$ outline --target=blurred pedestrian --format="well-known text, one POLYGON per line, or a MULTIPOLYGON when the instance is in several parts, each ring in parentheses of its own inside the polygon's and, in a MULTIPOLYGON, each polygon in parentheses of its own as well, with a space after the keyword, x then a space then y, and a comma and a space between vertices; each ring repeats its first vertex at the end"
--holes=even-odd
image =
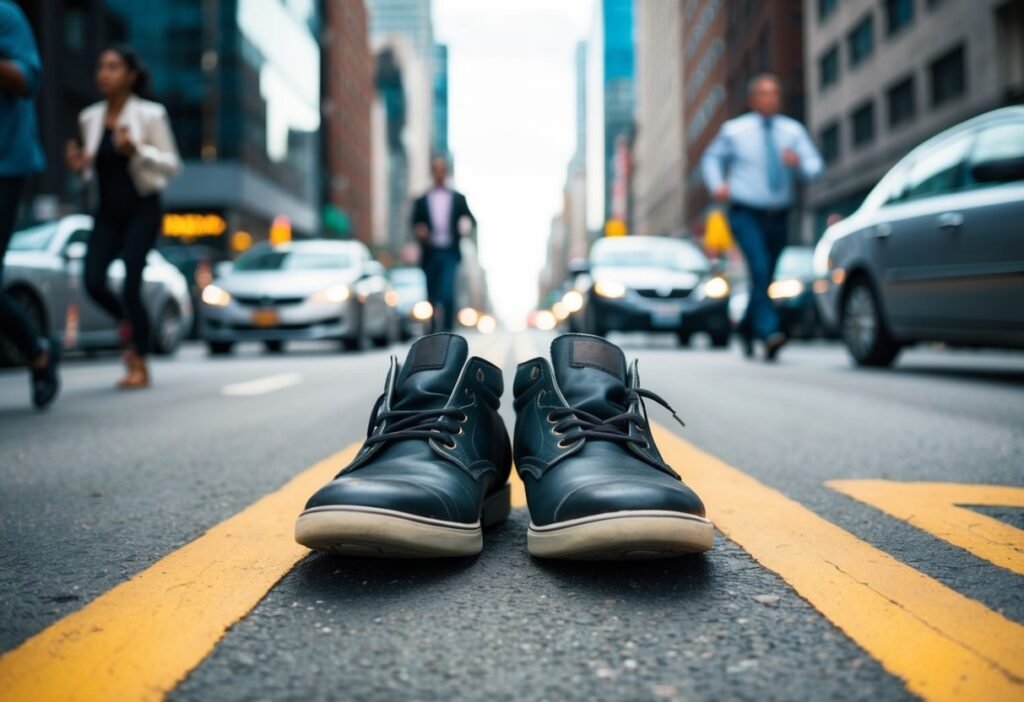
POLYGON ((127 373, 117 386, 123 390, 147 387, 150 381, 146 360, 151 344, 150 322, 142 297, 143 272, 148 254, 155 244, 162 222, 160 194, 180 168, 180 161, 167 113, 163 105, 146 99, 149 76, 138 54, 126 45, 115 45, 102 52, 98 60, 96 81, 103 100, 83 110, 79 117, 82 145, 73 140, 67 143, 66 152, 68 165, 88 182, 95 181, 98 191, 98 204, 85 262, 85 284, 91 298, 118 321, 127 373), (119 256, 125 261, 125 280, 120 301, 108 288, 107 270, 112 261, 119 256))
POLYGON ((46 339, 5 290, 3 283, 3 261, 12 236, 21 194, 28 176, 44 169, 45 163, 38 137, 33 96, 40 85, 41 65, 37 48, 28 23, 20 8, 10 0, 0 0, 0 330, 19 350, 28 363, 31 375, 33 404, 42 409, 54 400, 59 390, 60 343, 55 339, 46 339))
POLYGON ((795 179, 812 180, 822 172, 823 162, 805 128, 795 120, 779 113, 782 96, 780 80, 772 74, 762 74, 751 80, 748 89, 749 112, 724 123, 716 137, 703 156, 701 165, 706 186, 717 202, 729 205, 729 221, 732 234, 746 261, 750 277, 749 301, 739 331, 747 356, 752 356, 754 338, 764 342, 766 360, 773 360, 787 340, 780 330, 779 319, 768 292, 779 256, 786 243, 788 214, 795 201, 795 179))
POLYGON ((431 163, 433 185, 429 191, 415 201, 412 220, 414 233, 421 246, 421 265, 426 276, 428 301, 434 306, 435 331, 452 331, 455 322, 456 283, 459 264, 461 260, 460 243, 461 237, 469 234, 476 224, 476 220, 469 208, 465 196, 448 186, 448 163, 444 157, 435 157, 431 163))

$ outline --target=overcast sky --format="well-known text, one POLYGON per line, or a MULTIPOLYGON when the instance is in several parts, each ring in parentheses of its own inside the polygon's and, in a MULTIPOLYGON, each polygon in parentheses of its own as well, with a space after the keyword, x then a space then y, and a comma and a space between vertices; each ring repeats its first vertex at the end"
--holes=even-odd
POLYGON ((434 16, 436 39, 449 45, 449 135, 455 163, 455 187, 465 194, 479 222, 480 254, 488 275, 492 299, 499 316, 514 324, 536 303, 537 275, 542 265, 551 217, 560 211, 566 167, 575 145, 574 47, 590 28, 591 0, 434 0, 434 16))

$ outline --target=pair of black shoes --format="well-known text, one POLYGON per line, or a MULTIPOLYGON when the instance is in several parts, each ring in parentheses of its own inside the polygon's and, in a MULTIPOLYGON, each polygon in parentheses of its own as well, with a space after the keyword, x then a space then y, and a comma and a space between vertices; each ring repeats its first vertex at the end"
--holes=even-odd
POLYGON ((655 445, 646 416, 644 397, 672 409, 657 395, 639 387, 636 361, 628 369, 621 349, 601 338, 576 334, 560 336, 551 344, 552 363, 539 357, 519 365, 514 383, 516 419, 514 452, 498 410, 503 388, 502 370, 478 357, 469 358, 466 339, 452 334, 434 334, 416 341, 402 367, 393 357, 384 392, 371 413, 367 439, 353 462, 309 500, 296 525, 296 541, 313 549, 345 554, 398 557, 474 556, 482 550, 482 528, 504 520, 511 510, 509 478, 513 460, 525 486, 530 517, 527 548, 536 557, 580 559, 654 558, 706 551, 712 547, 713 530, 700 499, 663 460, 655 445))

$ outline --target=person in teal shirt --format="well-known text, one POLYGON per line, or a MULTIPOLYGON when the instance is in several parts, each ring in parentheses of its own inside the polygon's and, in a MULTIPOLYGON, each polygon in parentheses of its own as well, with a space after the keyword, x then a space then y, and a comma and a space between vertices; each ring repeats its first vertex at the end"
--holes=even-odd
POLYGON ((33 97, 39 87, 42 69, 38 51, 28 23, 20 8, 10 0, 0 0, 0 331, 16 345, 29 364, 33 404, 42 409, 54 400, 59 389, 58 367, 61 346, 57 340, 44 338, 7 292, 3 283, 3 260, 12 237, 21 193, 29 176, 43 170, 45 162, 38 136, 33 97))

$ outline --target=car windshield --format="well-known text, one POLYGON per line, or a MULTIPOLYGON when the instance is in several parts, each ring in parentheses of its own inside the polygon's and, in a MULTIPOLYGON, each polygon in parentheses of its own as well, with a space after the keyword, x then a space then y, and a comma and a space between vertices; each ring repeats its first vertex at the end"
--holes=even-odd
POLYGON ((320 249, 262 248, 252 250, 238 258, 233 267, 234 271, 266 271, 325 270, 347 268, 352 265, 351 258, 347 253, 320 249))
POLYGON ((401 269, 392 269, 388 275, 392 283, 396 288, 425 287, 425 276, 422 270, 415 268, 403 268, 401 269))
POLYGON ((46 249, 59 228, 56 222, 51 222, 16 232, 11 239, 8 250, 13 251, 38 251, 46 249))
POLYGON ((709 269, 708 260, 701 251, 691 244, 682 241, 666 239, 662 240, 630 241, 622 240, 612 245, 595 246, 592 255, 592 267, 645 267, 666 268, 671 270, 700 272, 709 269))
POLYGON ((780 257, 775 274, 775 278, 804 277, 811 277, 813 268, 813 248, 785 248, 780 257))

